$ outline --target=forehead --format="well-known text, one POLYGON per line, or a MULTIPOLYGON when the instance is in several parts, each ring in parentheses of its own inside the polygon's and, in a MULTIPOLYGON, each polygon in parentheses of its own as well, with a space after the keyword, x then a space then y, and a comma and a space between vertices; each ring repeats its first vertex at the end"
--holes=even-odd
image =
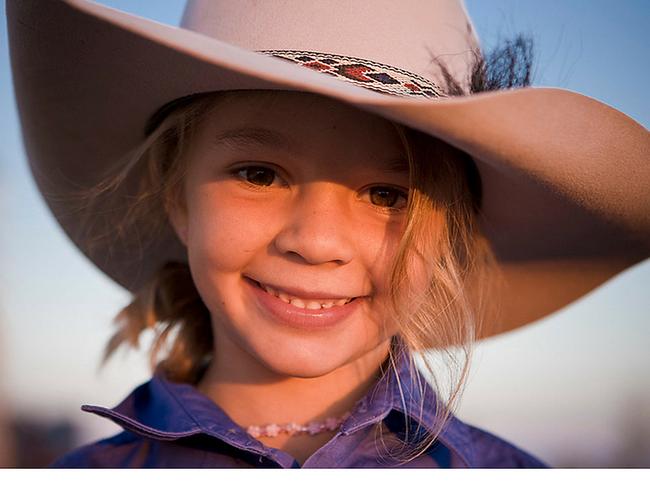
POLYGON ((240 91, 231 93, 219 99, 208 113, 205 126, 207 135, 212 143, 236 149, 264 148, 281 150, 295 154, 327 154, 344 153, 347 158, 358 158, 362 160, 389 161, 394 170, 408 170, 404 146, 396 129, 390 121, 343 103, 321 96, 305 93, 291 92, 240 91))

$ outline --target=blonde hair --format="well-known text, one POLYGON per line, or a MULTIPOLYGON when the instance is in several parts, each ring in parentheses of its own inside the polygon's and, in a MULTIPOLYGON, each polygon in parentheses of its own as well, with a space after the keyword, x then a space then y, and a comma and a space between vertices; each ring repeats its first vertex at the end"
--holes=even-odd
MULTIPOLYGON (((446 366, 448 394, 444 400, 444 384, 440 382, 442 368, 434 366, 433 358, 420 353, 420 361, 436 391, 436 423, 432 434, 409 450, 409 441, 400 446, 393 456, 408 461, 418 456, 429 448, 443 429, 461 396, 469 371, 475 339, 481 336, 481 329, 495 314, 494 304, 486 300, 496 269, 496 260, 487 241, 478 228, 478 214, 481 196, 479 175, 470 157, 458 149, 420 132, 396 126, 405 146, 409 162, 411 187, 407 212, 407 225, 394 260, 390 274, 390 292, 395 323, 399 324, 400 335, 407 351, 418 353, 436 350, 440 365, 446 366), (425 267, 428 278, 423 292, 411 284, 413 279, 409 274, 409 262, 418 261, 425 267)), ((410 376, 419 380, 413 355, 409 355, 410 376)), ((418 385, 421 392, 420 417, 424 408, 424 385, 418 385)), ((394 359, 391 355, 391 364, 396 372, 394 359)), ((407 439, 409 422, 405 420, 407 439)), ((422 433, 417 431, 413 435, 418 438, 422 433)))

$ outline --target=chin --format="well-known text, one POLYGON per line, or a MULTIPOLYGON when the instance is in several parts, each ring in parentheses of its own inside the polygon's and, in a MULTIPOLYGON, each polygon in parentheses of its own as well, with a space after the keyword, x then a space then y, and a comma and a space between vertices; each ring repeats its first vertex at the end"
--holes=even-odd
POLYGON ((272 348, 265 347, 260 351, 251 351, 262 365, 276 374, 280 375, 303 378, 315 378, 324 376, 353 361, 357 355, 349 355, 340 350, 334 351, 317 346, 312 347, 298 343, 272 348))

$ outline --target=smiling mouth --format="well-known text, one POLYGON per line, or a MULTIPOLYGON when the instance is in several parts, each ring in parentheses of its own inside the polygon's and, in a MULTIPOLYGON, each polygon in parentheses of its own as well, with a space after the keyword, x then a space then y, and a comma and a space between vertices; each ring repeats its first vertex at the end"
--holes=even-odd
POLYGON ((341 307, 355 300, 360 297, 333 299, 311 299, 292 296, 285 293, 270 286, 263 284, 252 279, 248 278, 255 285, 269 294, 297 308, 311 310, 328 309, 337 307, 341 307))

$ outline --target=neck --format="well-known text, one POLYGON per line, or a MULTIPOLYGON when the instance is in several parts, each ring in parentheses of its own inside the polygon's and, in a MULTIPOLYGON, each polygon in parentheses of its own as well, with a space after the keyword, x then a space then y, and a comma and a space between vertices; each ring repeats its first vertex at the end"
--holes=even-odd
POLYGON ((351 410, 381 375, 381 366, 389 354, 390 340, 386 341, 360 358, 324 375, 312 378, 292 377, 267 369, 249 354, 241 354, 241 349, 221 337, 215 344, 214 358, 198 385, 199 390, 214 401, 237 423, 242 426, 295 422, 302 424, 332 416, 337 417, 351 410), (239 348, 240 354, 232 353, 239 348))

